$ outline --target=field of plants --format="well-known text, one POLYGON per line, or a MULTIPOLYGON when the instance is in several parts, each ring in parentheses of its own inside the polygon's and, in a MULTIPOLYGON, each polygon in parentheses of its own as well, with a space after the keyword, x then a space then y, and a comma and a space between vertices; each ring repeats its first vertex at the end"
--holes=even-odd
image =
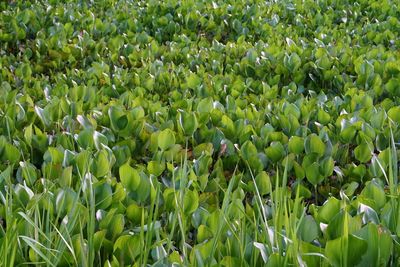
POLYGON ((0 1, 0 266, 345 266, 400 266, 400 186, 399 181, 400 105, 400 2, 392 0, 293 0, 271 1, 177 0, 25 1, 0 1))

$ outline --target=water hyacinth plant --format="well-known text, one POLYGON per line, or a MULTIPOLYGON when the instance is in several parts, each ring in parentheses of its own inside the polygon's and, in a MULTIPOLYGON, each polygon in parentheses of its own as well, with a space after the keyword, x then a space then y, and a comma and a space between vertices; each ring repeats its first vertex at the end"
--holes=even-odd
POLYGON ((0 2, 0 266, 386 266, 400 266, 400 193, 399 180, 400 98, 400 38, 400 5, 395 1, 360 0, 356 1, 329 0, 241 1, 157 1, 102 0, 98 1, 16 1, 0 2))

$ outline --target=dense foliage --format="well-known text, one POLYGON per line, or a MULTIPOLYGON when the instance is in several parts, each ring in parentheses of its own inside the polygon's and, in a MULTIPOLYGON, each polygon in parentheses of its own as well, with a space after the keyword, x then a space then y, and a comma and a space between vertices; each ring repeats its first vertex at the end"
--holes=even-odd
POLYGON ((398 1, 380 0, 205 1, 158 1, 21 1, 0 2, 0 266, 14 266, 27 263, 50 266, 265 266, 400 266, 400 188, 398 183, 400 126, 400 6, 398 1))

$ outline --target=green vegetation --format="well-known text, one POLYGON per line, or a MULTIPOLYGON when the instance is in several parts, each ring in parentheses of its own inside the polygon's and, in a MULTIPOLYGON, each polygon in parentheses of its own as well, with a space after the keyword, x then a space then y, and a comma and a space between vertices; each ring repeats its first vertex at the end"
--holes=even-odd
POLYGON ((0 2, 0 266, 217 266, 400 266, 400 189, 399 185, 400 95, 400 3, 392 0, 359 0, 209 1, 161 0, 139 1, 21 1, 0 2))

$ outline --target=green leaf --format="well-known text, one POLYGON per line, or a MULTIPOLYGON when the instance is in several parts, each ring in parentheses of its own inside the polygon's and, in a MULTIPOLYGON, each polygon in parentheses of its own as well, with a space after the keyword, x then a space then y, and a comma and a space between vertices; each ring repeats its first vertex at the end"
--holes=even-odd
POLYGON ((389 145, 389 141, 387 137, 382 133, 378 133, 376 137, 376 148, 380 151, 385 150, 389 145))
POLYGON ((93 162, 93 172, 96 177, 102 177, 108 174, 110 170, 110 166, 108 158, 108 154, 106 150, 102 149, 97 155, 97 156, 93 162))
POLYGON ((3 185, 3 183, 9 180, 11 175, 12 167, 10 166, 8 166, 4 171, 0 172, 0 185, 3 185))
POLYGON ((384 123, 386 119, 386 114, 384 110, 382 109, 378 109, 377 111, 372 114, 371 119, 371 126, 375 128, 376 129, 380 129, 382 128, 384 123))
POLYGON ((189 215, 193 213, 198 207, 199 203, 199 199, 197 191, 194 191, 188 190, 185 192, 183 204, 184 206, 184 213, 187 215, 189 215))
POLYGON ((297 179, 303 179, 305 176, 305 172, 301 165, 299 164, 295 161, 293 164, 293 166, 295 173, 297 179))
POLYGON ((337 214, 330 220, 328 225, 326 229, 325 230, 325 235, 328 240, 332 240, 338 238, 342 236, 347 232, 351 234, 361 229, 362 221, 361 217, 360 216, 356 216, 352 217, 346 211, 342 210, 337 214))
POLYGON ((393 253, 393 243, 391 238, 390 233, 381 226, 373 223, 369 223, 356 233, 354 235, 363 239, 367 241, 368 245, 367 251, 362 258, 361 263, 357 266, 388 266, 391 254, 393 253))
POLYGON ((300 243, 300 248, 302 252, 302 256, 301 254, 302 259, 306 264, 306 266, 312 267, 325 266, 329 266, 328 260, 326 258, 324 254, 324 249, 319 246, 316 246, 304 241, 300 243))
POLYGON ((395 122, 399 124, 400 124, 400 106, 395 106, 397 107, 393 107, 389 109, 388 113, 387 113, 389 118, 395 122))
POLYGON ((371 165, 370 163, 369 169, 372 175, 379 178, 380 177, 384 176, 383 175, 382 169, 385 170, 386 168, 386 164, 383 160, 378 157, 374 155, 371 160, 371 165))
POLYGON ((114 130, 118 131, 122 130, 127 126, 128 122, 127 116, 122 108, 117 106, 111 106, 109 110, 108 111, 109 118, 110 120, 111 126, 114 130))
POLYGON ((286 105, 284 108, 284 115, 288 117, 290 116, 288 115, 292 115, 297 119, 299 119, 301 115, 300 109, 294 104, 293 103, 286 105))
POLYGON ((85 128, 87 129, 82 130, 78 135, 77 141, 80 147, 84 149, 88 149, 93 147, 94 142, 93 137, 93 129, 89 128, 85 128))
POLYGON ((255 181, 256 181, 256 185, 261 196, 271 192, 272 187, 269 175, 264 171, 262 171, 256 176, 255 181))
MULTIPOLYGON (((362 214, 362 219, 364 224, 371 222, 375 224, 379 224, 380 221, 378 215, 374 209, 360 202, 358 206, 357 214, 362 214)), ((360 198, 361 200, 362 202, 362 198, 360 198)))
POLYGON ((302 168, 305 169, 313 163, 316 162, 318 162, 318 154, 314 153, 309 153, 304 156, 302 164, 302 168))
POLYGON ((362 179, 365 177, 367 170, 364 164, 361 164, 351 169, 351 174, 355 177, 356 177, 361 180, 362 179))
POLYGON ((353 235, 349 235, 347 236, 343 236, 337 239, 333 240, 327 242, 325 251, 326 255, 333 266, 355 266, 361 261, 362 257, 367 251, 368 245, 366 241, 357 237, 353 235))
POLYGON ((287 168, 287 171, 291 171, 295 162, 296 162, 295 157, 295 155, 291 153, 289 154, 285 157, 284 158, 281 162, 281 166, 284 168, 288 167, 287 168))
POLYGON ((173 264, 175 264, 173 263, 180 265, 178 264, 182 264, 182 260, 181 256, 178 251, 173 251, 168 257, 169 262, 173 264))
POLYGON ((210 113, 212 111, 213 107, 213 101, 212 97, 207 97, 209 98, 205 98, 199 101, 197 108, 197 112, 202 113, 210 113))
POLYGON ((107 209, 112 203, 112 189, 110 184, 106 182, 101 182, 103 183, 98 183, 95 187, 94 192, 95 190, 95 194, 96 208, 99 209, 107 209))
POLYGON ((90 156, 90 152, 86 150, 84 150, 75 156, 74 160, 78 169, 79 173, 79 175, 83 177, 88 171, 90 156))
POLYGON ((128 190, 130 191, 134 191, 138 189, 141 179, 139 174, 138 171, 133 168, 128 164, 130 163, 126 163, 119 168, 119 173, 122 185, 128 190))
POLYGON ((290 56, 288 55, 285 56, 284 60, 284 64, 287 69, 292 73, 294 73, 299 67, 300 69, 301 63, 301 59, 297 53, 292 53, 290 56))
POLYGON ((317 116, 318 120, 321 124, 326 125, 331 121, 331 117, 330 117, 329 113, 328 113, 321 108, 321 109, 318 110, 317 116))
POLYGON ((142 219, 143 210, 144 209, 135 203, 133 203, 127 207, 126 212, 126 216, 132 223, 136 224, 140 224, 142 219))
POLYGON ((329 223, 335 215, 339 213, 340 209, 340 201, 337 199, 333 197, 330 197, 323 205, 318 212, 318 220, 319 220, 324 223, 329 223))
POLYGON ((323 177, 328 177, 332 175, 334 168, 334 161, 332 157, 327 157, 320 161, 320 173, 321 173, 323 177))
POLYGON ((62 170, 62 172, 61 176, 58 181, 62 187, 70 187, 72 184, 72 176, 73 166, 68 166, 62 170))
POLYGON ((25 128, 24 133, 24 138, 28 145, 30 146, 32 145, 32 141, 33 131, 32 124, 31 124, 25 128))
POLYGON ((89 128, 93 128, 93 126, 91 122, 87 117, 82 115, 78 115, 77 118, 77 120, 81 125, 84 129, 89 128))
POLYGON ((94 248, 96 251, 100 250, 100 249, 102 245, 104 240, 105 240, 106 230, 99 230, 101 231, 97 231, 94 235, 94 248))
POLYGON ((360 161, 361 163, 365 163, 369 161, 372 157, 371 151, 368 143, 363 143, 359 145, 354 149, 354 154, 356 159, 360 161))
POLYGON ((295 182, 293 186, 292 195, 295 197, 297 194, 297 190, 299 190, 299 197, 304 198, 311 198, 312 196, 312 194, 310 190, 300 182, 295 182))
POLYGON ((150 175, 151 174, 152 174, 156 176, 160 176, 163 172, 165 169, 165 163, 163 162, 153 161, 149 161, 147 165, 147 169, 150 175))
POLYGON ((93 135, 93 139, 96 149, 99 150, 103 149, 103 146, 107 146, 108 144, 108 138, 104 135, 101 133, 97 131, 94 131, 93 135))
POLYGON ((400 79, 396 78, 391 78, 385 85, 385 89, 393 96, 399 96, 400 92, 400 79))
POLYGON ((195 158, 199 158, 202 154, 209 155, 211 156, 214 150, 213 144, 211 143, 202 143, 197 146, 193 148, 193 153, 195 158))
POLYGON ((194 73, 190 73, 190 75, 186 78, 187 84, 189 88, 194 89, 201 84, 201 80, 200 77, 199 77, 194 73))
POLYGON ((243 29, 241 22, 237 19, 234 19, 232 23, 232 27, 235 31, 237 33, 241 33, 243 29))
POLYGON ((314 219, 311 215, 306 215, 301 221, 298 230, 298 234, 301 239, 306 242, 310 242, 314 240, 318 237, 318 226, 314 219))
POLYGON ((225 115, 221 115, 223 116, 217 120, 221 122, 220 123, 221 125, 224 130, 223 131, 226 137, 229 138, 233 137, 235 134, 235 126, 232 120, 229 116, 225 115))
POLYGON ((49 127, 51 123, 50 116, 47 110, 45 109, 43 109, 37 106, 35 106, 35 111, 38 116, 43 123, 45 127, 49 127))
POLYGON ((344 189, 344 193, 349 197, 353 195, 355 191, 359 186, 359 183, 353 181, 353 182, 345 184, 342 188, 343 191, 344 189))
POLYGON ((32 186, 35 182, 37 180, 37 176, 36 169, 34 165, 28 162, 21 162, 23 161, 19 162, 21 170, 23 179, 27 182, 27 185, 32 186))
POLYGON ((265 149, 265 153, 268 159, 272 160, 273 162, 277 162, 281 159, 282 159, 285 154, 285 151, 283 146, 280 142, 276 141, 274 141, 265 149))
POLYGON ((324 155, 326 147, 320 137, 312 133, 306 141, 306 152, 309 153, 315 153, 320 157, 324 155))
POLYGON ((198 124, 196 116, 193 112, 188 112, 181 110, 179 110, 179 124, 185 136, 192 136, 198 127, 198 124))
POLYGON ((258 153, 257 149, 254 144, 250 141, 246 141, 242 146, 241 149, 242 155, 244 160, 249 161, 255 157, 257 157, 257 153, 258 153))
POLYGON ((316 162, 314 162, 306 168, 306 177, 309 182, 315 186, 319 184, 323 179, 324 178, 320 173, 319 168, 319 164, 316 162))
POLYGON ((304 139, 300 137, 296 136, 292 136, 289 140, 288 146, 289 152, 296 154, 300 154, 303 152, 304 148, 304 139))
POLYGON ((349 126, 345 128, 340 132, 340 136, 345 143, 350 143, 353 139, 355 137, 357 130, 355 127, 356 126, 349 126))
POLYGON ((151 190, 151 186, 149 178, 142 174, 141 176, 140 174, 140 181, 139 186, 135 192, 133 199, 140 203, 142 203, 146 201, 150 195, 151 190))
POLYGON ((360 195, 365 197, 369 199, 375 204, 373 208, 377 211, 385 205, 386 201, 386 195, 383 188, 376 179, 370 180, 372 181, 367 182, 365 187, 362 191, 360 195))
POLYGON ((268 260, 268 254, 266 245, 262 243, 257 242, 253 242, 254 247, 257 248, 261 255, 261 259, 262 258, 264 263, 266 263, 268 260))
POLYGON ((273 253, 269 256, 267 264, 264 266, 269 267, 280 266, 284 266, 284 258, 281 254, 274 252, 276 253, 273 253))
POLYGON ((76 204, 76 196, 77 196, 76 192, 69 188, 64 188, 66 189, 61 189, 58 193, 56 199, 56 203, 55 207, 58 215, 60 217, 64 216, 72 210, 76 204))
POLYGON ((50 147, 49 147, 45 153, 44 155, 44 159, 46 162, 50 162, 54 164, 61 164, 63 161, 63 154, 58 148, 50 147))
POLYGON ((200 243, 201 243, 208 239, 212 238, 213 235, 211 230, 206 226, 204 225, 200 225, 197 230, 197 242, 200 243))
POLYGON ((11 162, 9 163, 15 164, 19 162, 21 155, 21 154, 18 149, 14 146, 8 143, 5 146, 5 148, 3 156, 3 160, 6 161, 11 162))
POLYGON ((23 204, 21 205, 25 208, 30 200, 34 197, 34 192, 27 186, 19 184, 15 184, 17 185, 13 188, 16 198, 16 203, 23 204))
POLYGON ((173 131, 169 129, 164 129, 166 130, 161 131, 158 136, 158 145, 160 149, 164 151, 166 150, 175 144, 175 135, 173 131))
POLYGON ((127 194, 122 183, 117 183, 115 186, 114 192, 112 196, 113 202, 114 203, 119 203, 125 199, 127 194))
POLYGON ((140 239, 138 235, 121 235, 115 242, 113 248, 114 253, 121 262, 121 264, 129 262, 134 262, 136 257, 140 255, 141 250, 140 243, 140 239))
POLYGON ((117 214, 112 217, 110 222, 107 228, 107 236, 112 240, 114 240, 123 232, 125 223, 125 219, 123 215, 124 214, 117 214))

